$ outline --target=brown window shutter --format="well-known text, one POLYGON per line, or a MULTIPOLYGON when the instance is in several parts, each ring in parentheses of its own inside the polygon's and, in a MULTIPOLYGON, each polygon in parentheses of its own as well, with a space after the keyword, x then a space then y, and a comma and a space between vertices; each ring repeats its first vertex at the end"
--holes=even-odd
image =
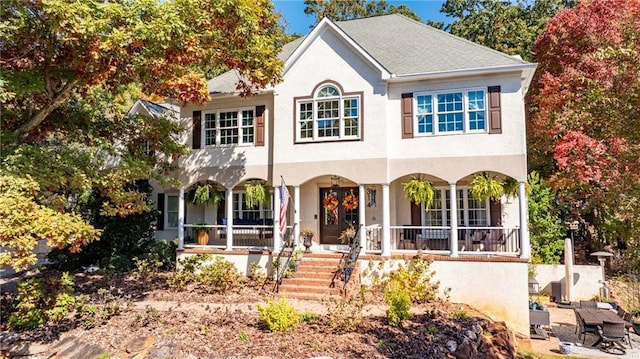
POLYGON ((157 209, 159 212, 157 219, 156 225, 156 229, 159 230, 164 230, 164 216, 165 198, 165 194, 163 193, 158 193, 157 198, 157 209))
POLYGON ((192 134, 192 148, 195 149, 200 149, 201 147, 201 137, 202 115, 202 111, 193 111, 193 115, 192 119, 193 123, 192 134))
POLYGON ((489 224, 493 227, 498 227, 502 225, 501 223, 502 213, 501 202, 499 201, 494 200, 490 200, 489 206, 491 223, 489 224))
POLYGON ((489 106, 489 134, 498 134, 502 133, 501 124, 501 86, 488 86, 489 100, 488 102, 489 106))
POLYGON ((264 146, 265 138, 265 121, 264 117, 265 105, 256 106, 255 113, 256 129, 255 146, 264 146))
POLYGON ((413 93, 402 93, 402 105, 401 103, 402 110, 402 138, 413 138, 413 93))

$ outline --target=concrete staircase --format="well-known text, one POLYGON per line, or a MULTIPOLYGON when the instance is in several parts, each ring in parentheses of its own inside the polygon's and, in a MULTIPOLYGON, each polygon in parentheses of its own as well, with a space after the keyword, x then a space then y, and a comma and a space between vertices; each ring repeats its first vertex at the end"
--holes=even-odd
MULTIPOLYGON (((318 254, 310 253, 304 255, 298 269, 291 277, 282 279, 282 283, 279 288, 279 293, 287 298, 320 301, 331 296, 340 296, 344 283, 339 275, 333 282, 335 274, 338 269, 342 255, 340 254, 318 254), (332 281, 335 285, 332 289, 332 281)), ((358 266, 357 264, 351 277, 354 278, 357 274, 358 266)))

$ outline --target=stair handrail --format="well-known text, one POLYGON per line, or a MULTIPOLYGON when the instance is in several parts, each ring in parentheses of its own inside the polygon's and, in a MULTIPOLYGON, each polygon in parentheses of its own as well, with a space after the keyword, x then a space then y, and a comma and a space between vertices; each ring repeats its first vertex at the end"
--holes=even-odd
POLYGON ((276 274, 274 292, 278 292, 284 273, 289 266, 295 244, 295 239, 294 235, 297 224, 295 222, 292 228, 287 228, 283 235, 283 245, 276 258, 276 262, 279 266, 275 266, 276 274), (291 254, 286 257, 286 262, 282 263, 283 258, 285 258, 283 255, 287 249, 291 249, 291 254), (286 237, 289 240, 284 240, 286 237))
POLYGON ((334 288, 336 280, 339 276, 343 281, 343 291, 346 291, 346 287, 348 283, 362 248, 360 245, 361 239, 362 225, 359 225, 354 236, 349 239, 349 251, 343 254, 339 263, 338 268, 335 272, 330 285, 330 288, 334 288))

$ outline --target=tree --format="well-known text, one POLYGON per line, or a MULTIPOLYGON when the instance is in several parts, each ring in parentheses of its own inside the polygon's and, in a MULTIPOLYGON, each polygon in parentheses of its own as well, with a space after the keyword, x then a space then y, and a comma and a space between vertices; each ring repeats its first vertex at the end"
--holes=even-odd
POLYGON ((533 60, 532 48, 537 36, 543 32, 546 22, 558 11, 568 6, 573 6, 574 0, 539 0, 532 2, 521 0, 516 1, 486 0, 448 0, 442 5, 441 12, 449 16, 457 19, 444 28, 455 35, 511 55, 519 55, 528 62, 533 60))
POLYGON ((182 130, 169 107, 163 116, 152 118, 125 114, 127 109, 142 94, 169 100, 175 103, 202 103, 209 98, 205 75, 236 68, 241 75, 238 86, 242 95, 250 95, 258 88, 277 83, 281 78, 282 62, 277 59, 284 38, 269 0, 190 0, 70 1, 62 0, 32 1, 0 1, 0 46, 2 70, 0 89, 2 112, 0 131, 0 172, 8 178, 30 178, 28 195, 18 196, 0 183, 0 196, 14 207, 27 205, 55 222, 57 215, 70 216, 68 229, 52 226, 46 236, 37 231, 38 217, 27 215, 18 226, 7 225, 12 234, 1 238, 12 263, 25 263, 33 258, 27 249, 35 238, 50 240, 53 246, 63 246, 73 242, 73 249, 89 242, 98 233, 78 216, 87 197, 95 190, 103 200, 100 208, 103 215, 123 217, 150 211, 146 194, 130 185, 138 180, 153 179, 165 185, 171 182, 169 175, 176 157, 188 152, 177 140, 182 130), (18 238, 31 238, 26 248, 18 238))
POLYGON ((367 17, 398 13, 417 21, 422 22, 418 15, 406 5, 402 4, 398 6, 393 5, 389 5, 383 0, 378 1, 374 0, 305 0, 305 14, 310 15, 315 15, 316 24, 326 17, 334 21, 341 21, 367 17))
MULTIPOLYGON (((531 97, 532 120, 529 127, 531 136, 536 139, 536 154, 553 153, 553 163, 547 154, 545 167, 553 169, 552 183, 568 206, 574 218, 581 218, 594 226, 594 244, 598 247, 636 248, 636 257, 640 232, 640 132, 636 130, 640 115, 640 0, 590 0, 580 2, 575 8, 562 11, 548 23, 545 33, 540 36, 535 46, 539 64, 531 97)), ((545 157, 537 157, 537 163, 545 163, 545 157)))
POLYGON ((529 223, 532 251, 532 262, 537 263, 558 264, 564 249, 564 242, 563 238, 566 233, 566 229, 561 220, 558 211, 558 207, 555 202, 556 198, 555 191, 551 188, 547 182, 543 180, 537 172, 533 171, 528 175, 527 182, 529 192, 528 201, 529 223))

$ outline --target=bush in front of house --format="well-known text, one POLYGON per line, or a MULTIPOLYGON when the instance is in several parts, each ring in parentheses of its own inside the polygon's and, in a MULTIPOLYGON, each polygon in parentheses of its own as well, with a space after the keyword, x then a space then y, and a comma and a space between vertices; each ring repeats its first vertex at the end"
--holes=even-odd
POLYGON ((280 331, 284 332, 289 331, 293 331, 297 329, 301 321, 301 315, 294 306, 288 303, 285 298, 281 298, 279 301, 267 298, 266 301, 266 305, 257 304, 260 320, 270 331, 280 331))

